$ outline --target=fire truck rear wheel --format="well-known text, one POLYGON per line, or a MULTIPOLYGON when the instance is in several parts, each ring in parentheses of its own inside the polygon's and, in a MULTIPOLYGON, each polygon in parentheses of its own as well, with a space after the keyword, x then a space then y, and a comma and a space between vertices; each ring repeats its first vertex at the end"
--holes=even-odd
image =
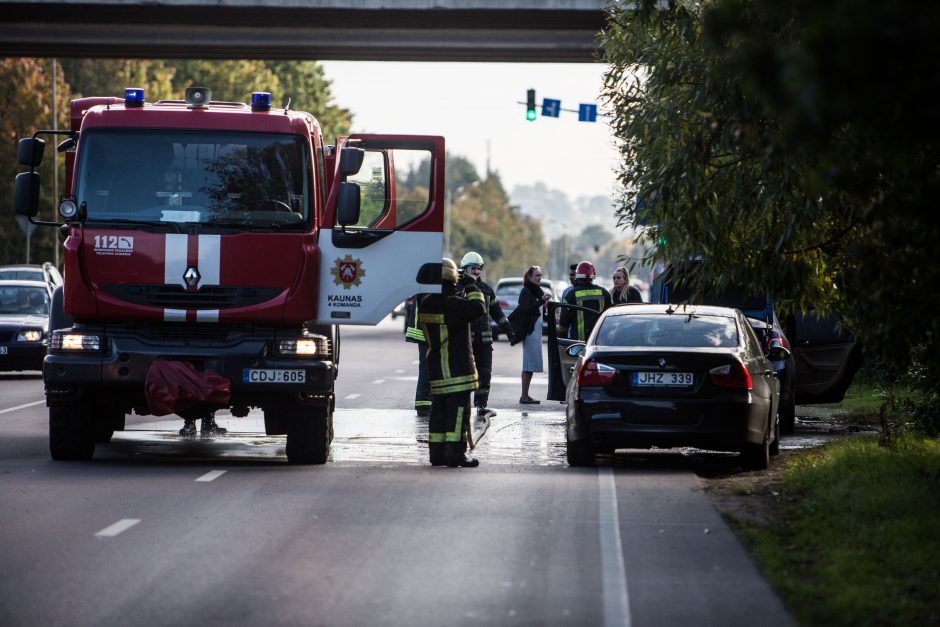
POLYGON ((49 440, 51 457, 55 460, 90 460, 94 453, 96 437, 94 416, 85 402, 77 401, 73 403, 53 406, 49 408, 49 440))
POLYGON ((306 407, 298 405, 291 408, 288 417, 288 428, 286 450, 289 464, 324 464, 327 460, 333 436, 333 416, 329 407, 306 407))

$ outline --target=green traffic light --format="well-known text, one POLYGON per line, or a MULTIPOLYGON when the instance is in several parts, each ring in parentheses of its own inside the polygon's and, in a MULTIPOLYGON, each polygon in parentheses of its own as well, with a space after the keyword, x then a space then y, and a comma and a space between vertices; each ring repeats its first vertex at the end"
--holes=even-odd
POLYGON ((528 111, 527 109, 526 117, 528 121, 535 121, 537 116, 535 110, 533 109, 529 109, 528 111))

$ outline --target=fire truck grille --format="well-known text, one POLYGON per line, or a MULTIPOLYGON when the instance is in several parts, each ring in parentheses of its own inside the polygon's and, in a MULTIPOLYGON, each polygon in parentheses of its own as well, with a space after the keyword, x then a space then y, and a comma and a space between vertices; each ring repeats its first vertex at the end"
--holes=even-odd
POLYGON ((220 286, 204 287, 197 290, 189 291, 179 285, 127 285, 107 284, 102 286, 105 292, 118 299, 140 305, 161 308, 196 310, 207 309, 226 309, 253 306, 275 298, 283 291, 278 287, 252 287, 220 286))

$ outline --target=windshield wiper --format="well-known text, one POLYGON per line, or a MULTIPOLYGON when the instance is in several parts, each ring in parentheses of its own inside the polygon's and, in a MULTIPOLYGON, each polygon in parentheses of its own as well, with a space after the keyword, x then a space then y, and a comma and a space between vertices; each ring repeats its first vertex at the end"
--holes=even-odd
POLYGON ((96 219, 86 219, 85 224, 91 223, 95 225, 105 224, 112 225, 116 225, 120 227, 136 227, 155 228, 170 227, 177 233, 182 233, 181 224, 174 222, 153 222, 141 220, 136 220, 120 218, 100 218, 96 219))

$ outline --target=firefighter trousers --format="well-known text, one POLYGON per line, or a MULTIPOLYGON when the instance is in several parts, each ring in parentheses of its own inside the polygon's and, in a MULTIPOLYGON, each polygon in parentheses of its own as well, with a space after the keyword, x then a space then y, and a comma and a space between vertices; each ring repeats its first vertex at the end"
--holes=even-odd
POLYGON ((492 372, 493 348, 492 343, 477 342, 473 342, 472 346, 474 358, 478 375, 479 386, 474 393, 474 406, 477 408, 486 408, 488 401, 492 372))
POLYGON ((471 420, 470 391, 444 395, 434 395, 432 398, 431 415, 429 419, 429 450, 430 460, 433 465, 440 465, 445 463, 446 452, 455 453, 454 449, 458 449, 461 457, 466 450, 466 422, 471 420))
POLYGON ((416 412, 420 414, 426 414, 430 412, 432 403, 431 401, 430 376, 426 358, 427 356, 428 344, 425 342, 418 342, 419 363, 418 368, 418 378, 415 393, 415 402, 414 404, 416 412))

